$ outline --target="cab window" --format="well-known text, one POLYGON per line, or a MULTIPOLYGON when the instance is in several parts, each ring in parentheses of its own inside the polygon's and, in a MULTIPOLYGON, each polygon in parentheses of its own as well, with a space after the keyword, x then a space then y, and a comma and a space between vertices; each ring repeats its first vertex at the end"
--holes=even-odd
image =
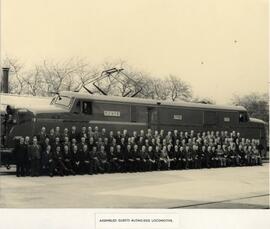
POLYGON ((246 112, 239 112, 239 122, 247 122, 248 120, 248 116, 246 112))
POLYGON ((91 115, 92 113, 92 102, 88 102, 84 101, 83 103, 82 101, 82 113, 91 115))

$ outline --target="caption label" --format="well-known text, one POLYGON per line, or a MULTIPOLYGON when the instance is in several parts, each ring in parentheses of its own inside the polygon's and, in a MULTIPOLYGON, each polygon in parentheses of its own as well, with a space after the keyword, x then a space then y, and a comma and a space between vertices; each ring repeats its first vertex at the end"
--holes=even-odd
POLYGON ((177 214, 96 214, 96 228, 99 229, 115 229, 113 228, 122 229, 138 229, 142 228, 161 229, 167 228, 165 229, 174 229, 179 228, 179 215, 177 214))

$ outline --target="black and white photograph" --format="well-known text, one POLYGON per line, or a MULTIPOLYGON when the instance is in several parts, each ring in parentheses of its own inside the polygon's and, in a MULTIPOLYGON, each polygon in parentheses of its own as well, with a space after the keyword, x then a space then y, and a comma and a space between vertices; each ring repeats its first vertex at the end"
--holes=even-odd
POLYGON ((269 55, 269 0, 128 0, 1 0, 1 95, 0 209, 110 209, 160 209, 166 210, 188 209, 269 209, 269 97, 268 93, 269 55))

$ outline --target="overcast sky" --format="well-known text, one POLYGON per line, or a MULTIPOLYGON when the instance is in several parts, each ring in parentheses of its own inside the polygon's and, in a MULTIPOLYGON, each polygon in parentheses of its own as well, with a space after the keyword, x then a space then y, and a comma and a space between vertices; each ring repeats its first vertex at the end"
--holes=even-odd
POLYGON ((191 84, 195 95, 214 99, 219 104, 229 103, 233 94, 246 94, 252 92, 267 92, 268 72, 268 0, 22 0, 2 0, 1 15, 1 34, 2 56, 16 57, 28 65, 39 63, 44 59, 50 59, 60 60, 64 58, 76 57, 87 58, 91 64, 99 64, 107 60, 125 60, 134 67, 150 73, 155 76, 176 75, 191 84))

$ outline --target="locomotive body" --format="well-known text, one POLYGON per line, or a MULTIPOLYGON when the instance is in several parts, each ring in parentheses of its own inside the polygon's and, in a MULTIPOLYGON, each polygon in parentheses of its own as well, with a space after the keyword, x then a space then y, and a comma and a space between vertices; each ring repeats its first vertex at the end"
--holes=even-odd
POLYGON ((243 107, 239 106, 221 106, 205 104, 181 102, 171 102, 137 98, 130 98, 122 97, 93 95, 75 92, 63 91, 55 96, 50 103, 39 105, 41 106, 29 106, 22 104, 14 108, 7 107, 4 115, 4 123, 2 120, 2 151, 11 151, 17 138, 21 136, 27 136, 31 137, 38 134, 42 126, 45 126, 48 130, 57 126, 61 128, 71 128, 71 126, 75 126, 79 129, 84 126, 97 126, 113 131, 126 129, 130 131, 152 128, 150 129, 157 130, 164 129, 165 131, 177 129, 180 131, 187 131, 194 130, 195 132, 210 131, 233 131, 240 132, 241 136, 245 138, 250 138, 259 139, 266 150, 266 126, 264 122, 257 119, 249 118, 247 110, 243 107))

